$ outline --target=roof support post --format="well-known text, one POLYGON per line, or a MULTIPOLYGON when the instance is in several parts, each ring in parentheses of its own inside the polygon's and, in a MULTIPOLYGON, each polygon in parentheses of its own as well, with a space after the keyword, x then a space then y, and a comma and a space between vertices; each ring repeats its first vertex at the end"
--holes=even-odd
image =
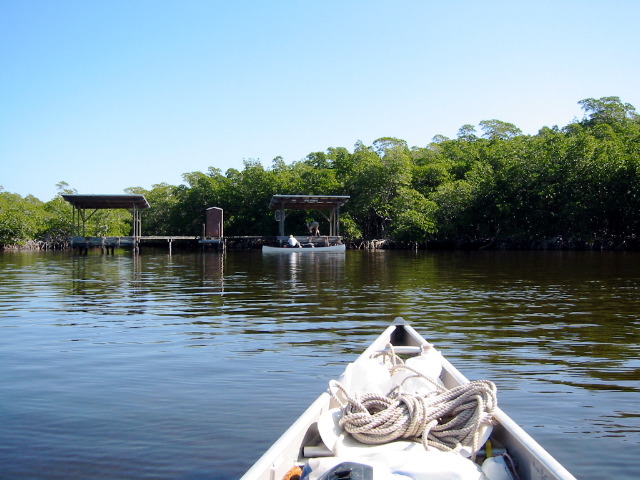
POLYGON ((330 210, 330 218, 329 222, 330 230, 329 235, 331 236, 338 235, 335 233, 336 227, 336 213, 337 207, 330 210))
POLYGON ((72 206, 72 216, 71 231, 71 235, 72 239, 75 235, 76 231, 76 211, 75 207, 72 206))
MULTIPOLYGON (((138 253, 139 249, 139 241, 141 234, 141 213, 137 206, 134 203, 132 214, 133 218, 132 222, 133 222, 132 228, 133 232, 133 249, 134 253, 138 253)), ((171 250, 171 243, 170 245, 170 252, 171 250)))
POLYGON ((285 236, 285 210, 284 203, 280 203, 279 214, 279 235, 281 236, 285 236))

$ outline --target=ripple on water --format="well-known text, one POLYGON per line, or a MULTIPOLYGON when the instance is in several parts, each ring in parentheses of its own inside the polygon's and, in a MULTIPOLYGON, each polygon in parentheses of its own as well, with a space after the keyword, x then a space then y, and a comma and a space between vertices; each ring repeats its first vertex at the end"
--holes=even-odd
POLYGON ((397 316, 404 316, 469 378, 488 378, 497 382, 500 405, 579 478, 634 478, 635 452, 640 443, 638 322, 640 257, 590 256, 516 252, 472 254, 417 252, 352 252, 330 258, 263 258, 259 252, 165 254, 149 252, 136 257, 128 255, 74 257, 66 254, 0 255, 0 385, 0 420, 4 435, 0 447, 0 471, 9 478, 237 478, 356 355, 397 316), (608 461, 584 461, 584 451, 596 451, 608 461))

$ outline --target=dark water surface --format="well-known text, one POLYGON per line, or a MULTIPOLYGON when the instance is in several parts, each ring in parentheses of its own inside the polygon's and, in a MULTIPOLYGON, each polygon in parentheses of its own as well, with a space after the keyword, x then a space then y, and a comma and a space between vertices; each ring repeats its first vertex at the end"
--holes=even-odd
POLYGON ((351 360, 397 316, 403 316, 470 379, 492 379, 498 386, 499 405, 579 479, 637 478, 640 447, 640 255, 627 253, 545 252, 348 252, 344 255, 264 255, 258 251, 167 254, 163 252, 80 257, 64 253, 0 253, 0 479, 229 479, 238 478, 351 360))

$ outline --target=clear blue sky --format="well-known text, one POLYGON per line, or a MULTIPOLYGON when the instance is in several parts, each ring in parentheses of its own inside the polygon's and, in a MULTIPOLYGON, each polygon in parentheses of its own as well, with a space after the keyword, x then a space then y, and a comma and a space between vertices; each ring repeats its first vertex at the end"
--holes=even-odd
POLYGON ((455 138, 460 126, 494 118, 514 124, 526 133, 535 134, 542 126, 563 126, 583 116, 578 100, 615 95, 640 109, 640 37, 637 32, 640 7, 638 0, 526 1, 330 0, 248 1, 182 0, 0 0, 0 184, 7 191, 48 201, 56 195, 56 184, 63 180, 80 193, 122 193, 126 187, 182 183, 182 173, 243 167, 243 159, 259 159, 266 168, 277 155, 289 163, 334 146, 352 150, 357 140, 369 145, 378 137, 391 136, 406 140, 410 146, 426 146, 436 134, 455 138))

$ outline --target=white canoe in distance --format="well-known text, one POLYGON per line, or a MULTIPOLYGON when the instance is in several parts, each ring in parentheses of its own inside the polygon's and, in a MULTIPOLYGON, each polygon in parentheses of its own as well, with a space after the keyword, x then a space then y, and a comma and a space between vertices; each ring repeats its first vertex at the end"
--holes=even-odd
POLYGON ((305 254, 310 253, 318 253, 322 252, 331 253, 341 253, 346 251, 346 246, 343 244, 336 245, 325 246, 307 247, 286 247, 262 246, 262 253, 282 253, 286 254, 297 253, 305 254))

